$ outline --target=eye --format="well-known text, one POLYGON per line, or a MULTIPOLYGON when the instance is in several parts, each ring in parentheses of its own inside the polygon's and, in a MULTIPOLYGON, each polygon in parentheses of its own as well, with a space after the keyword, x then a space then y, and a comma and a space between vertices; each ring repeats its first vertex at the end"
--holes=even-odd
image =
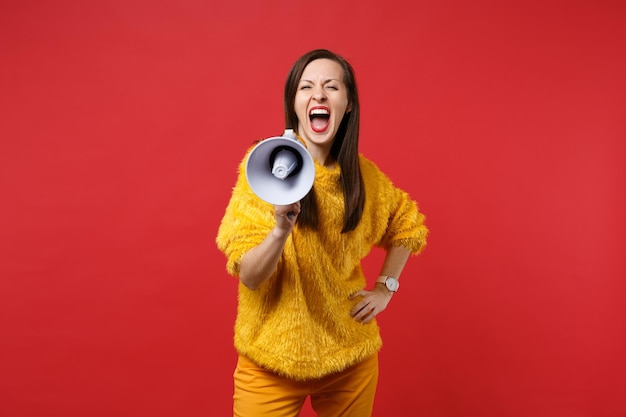
POLYGON ((338 89, 338 87, 334 85, 329 85, 328 84, 327 89, 329 89, 337 91, 338 89))
POLYGON ((312 87, 309 85, 301 85, 300 88, 300 90, 304 90, 309 89, 312 87))

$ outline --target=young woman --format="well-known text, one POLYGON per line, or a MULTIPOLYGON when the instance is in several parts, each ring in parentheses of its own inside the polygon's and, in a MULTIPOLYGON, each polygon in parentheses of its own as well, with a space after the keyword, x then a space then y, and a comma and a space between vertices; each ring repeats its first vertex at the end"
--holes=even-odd
POLYGON ((349 416, 362 417, 371 415, 378 376, 378 351, 382 343, 375 317, 386 308, 398 286, 398 280, 410 255, 419 252, 426 244, 427 228, 415 202, 403 191, 395 187, 373 163, 358 153, 359 103, 353 68, 345 59, 328 50, 314 50, 300 57, 292 67, 285 86, 285 126, 295 131, 314 159, 316 172, 313 189, 301 201, 287 206, 272 206, 254 195, 246 181, 245 157, 240 166, 239 177, 219 229, 216 244, 227 256, 227 271, 240 279, 239 299, 234 342, 240 357, 235 371, 234 416, 294 417, 298 415, 307 395, 319 416, 349 416), (360 263, 374 245, 385 248, 386 256, 375 284, 369 288, 360 263))

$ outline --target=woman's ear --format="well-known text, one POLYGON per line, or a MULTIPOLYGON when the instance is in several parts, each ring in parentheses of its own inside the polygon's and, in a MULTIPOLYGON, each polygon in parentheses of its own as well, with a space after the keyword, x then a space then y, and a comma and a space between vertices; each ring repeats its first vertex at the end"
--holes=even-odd
POLYGON ((345 113, 347 114, 351 112, 352 108, 352 103, 349 103, 348 105, 345 113))

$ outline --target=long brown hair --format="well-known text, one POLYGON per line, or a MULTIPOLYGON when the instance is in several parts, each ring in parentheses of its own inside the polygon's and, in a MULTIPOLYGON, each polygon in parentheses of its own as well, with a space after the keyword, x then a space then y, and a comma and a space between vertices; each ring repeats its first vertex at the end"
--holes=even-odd
MULTIPOLYGON (((355 229, 361 219, 365 200, 365 194, 359 161, 358 144, 359 134, 360 108, 357 87, 354 72, 350 64, 342 57, 326 49, 318 49, 306 53, 297 60, 291 69, 286 81, 284 93, 284 107, 286 128, 297 130, 298 120, 295 110, 295 97, 302 74, 309 63, 318 59, 330 59, 340 64, 343 69, 344 76, 343 82, 347 89, 348 101, 351 110, 344 115, 337 132, 330 153, 339 165, 341 170, 340 180, 342 185, 344 197, 344 224, 342 233, 348 232, 355 229)), ((315 195, 315 187, 301 200, 301 212, 298 217, 298 225, 316 229, 318 225, 318 213, 315 195)))

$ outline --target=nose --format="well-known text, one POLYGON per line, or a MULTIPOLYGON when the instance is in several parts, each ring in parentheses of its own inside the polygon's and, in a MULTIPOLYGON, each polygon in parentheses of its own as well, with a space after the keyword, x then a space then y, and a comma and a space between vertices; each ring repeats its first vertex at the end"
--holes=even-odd
POLYGON ((313 93, 313 99, 315 99, 317 101, 321 102, 325 101, 326 97, 324 92, 322 88, 316 88, 314 92, 313 93))

